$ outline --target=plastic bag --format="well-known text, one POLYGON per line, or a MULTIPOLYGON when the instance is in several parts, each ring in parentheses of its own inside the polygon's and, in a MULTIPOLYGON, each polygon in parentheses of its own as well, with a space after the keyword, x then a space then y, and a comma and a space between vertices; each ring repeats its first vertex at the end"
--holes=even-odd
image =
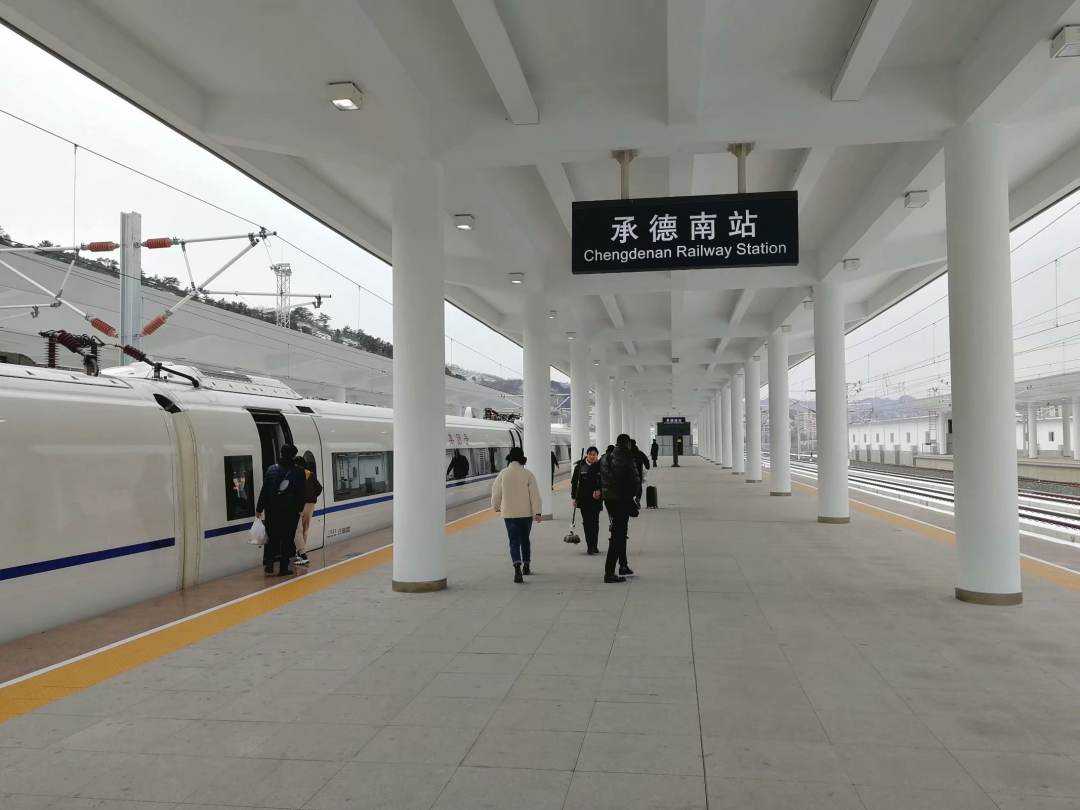
POLYGON ((264 524, 260 519, 256 518, 253 523, 249 531, 249 537, 248 542, 253 545, 262 546, 266 544, 268 540, 268 536, 264 524))

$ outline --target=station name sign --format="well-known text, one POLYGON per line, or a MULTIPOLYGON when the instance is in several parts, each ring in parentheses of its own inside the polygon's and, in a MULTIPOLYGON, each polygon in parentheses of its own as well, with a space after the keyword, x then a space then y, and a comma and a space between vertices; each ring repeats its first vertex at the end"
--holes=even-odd
POLYGON ((572 214, 572 273, 578 274, 652 271, 682 269, 744 267, 768 265, 796 265, 799 260, 797 192, 792 191, 758 193, 574 202, 572 214))

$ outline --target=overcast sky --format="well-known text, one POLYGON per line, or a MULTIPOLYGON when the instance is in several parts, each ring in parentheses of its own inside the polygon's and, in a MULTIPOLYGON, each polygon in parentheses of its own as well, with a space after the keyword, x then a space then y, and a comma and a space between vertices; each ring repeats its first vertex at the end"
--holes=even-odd
MULTIPOLYGON (((303 213, 228 165, 8 29, 0 25, 0 108, 237 214, 225 213, 79 149, 76 165, 73 146, 0 114, 0 149, 5 193, 0 200, 0 223, 15 240, 35 244, 45 239, 58 244, 119 239, 120 211, 140 211, 144 236, 194 237, 249 232, 250 220, 274 230, 337 271, 333 272, 278 240, 252 251, 211 286, 218 290, 274 291, 269 259, 291 263, 293 291, 332 294, 323 309, 338 327, 347 324, 392 341, 392 310, 383 299, 392 300, 390 267, 303 213)), ((450 305, 446 306, 447 362, 504 376, 521 376, 522 349, 450 305)), ((200 283, 243 245, 230 242, 189 248, 195 279, 200 283)), ((143 270, 148 275, 187 277, 178 250, 143 252, 143 270)), ((270 300, 250 297, 248 304, 266 306, 270 300)), ((553 379, 567 381, 564 375, 553 369, 553 379)))
MULTIPOLYGON (((1016 380, 1047 376, 1080 369, 1080 193, 1074 193, 1014 230, 1011 235, 1013 292, 1014 363, 1016 380)), ((848 334, 846 341, 847 378, 850 402, 869 397, 949 395, 950 388, 947 279, 944 275, 868 323, 848 334)), ((790 384, 792 397, 814 400, 814 364, 812 358, 793 369, 790 384)))

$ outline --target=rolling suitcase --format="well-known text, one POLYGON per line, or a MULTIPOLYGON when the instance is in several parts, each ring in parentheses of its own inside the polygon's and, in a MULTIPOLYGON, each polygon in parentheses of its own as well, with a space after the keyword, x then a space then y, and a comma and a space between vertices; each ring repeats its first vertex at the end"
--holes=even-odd
POLYGON ((658 491, 656 487, 651 485, 646 487, 646 509, 658 509, 658 491))

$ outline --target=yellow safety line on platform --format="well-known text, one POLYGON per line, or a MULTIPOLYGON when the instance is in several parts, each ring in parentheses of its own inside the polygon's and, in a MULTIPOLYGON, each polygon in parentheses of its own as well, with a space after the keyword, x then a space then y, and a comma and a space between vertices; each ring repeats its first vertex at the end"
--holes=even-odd
MULTIPOLYGON (((910 530, 929 538, 955 546, 955 532, 932 524, 854 499, 849 499, 849 503, 855 510, 878 518, 890 523, 910 530)), ((1069 590, 1080 591, 1080 573, 1022 555, 1020 563, 1022 571, 1030 573, 1069 590)), ((817 487, 801 482, 793 482, 793 486, 800 487, 812 492, 817 492, 817 487)))
MULTIPOLYGON (((392 561, 392 546, 385 546, 352 559, 348 559, 256 592, 46 669, 15 680, 0 688, 0 723, 41 707, 235 626, 392 561)), ((477 526, 496 515, 489 507, 451 522, 444 528, 448 535, 477 526)))

